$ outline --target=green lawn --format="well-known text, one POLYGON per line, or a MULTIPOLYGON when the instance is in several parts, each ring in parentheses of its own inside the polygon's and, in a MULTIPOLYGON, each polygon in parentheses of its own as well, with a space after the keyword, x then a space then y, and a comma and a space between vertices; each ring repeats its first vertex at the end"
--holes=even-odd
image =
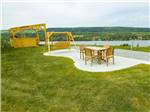
POLYGON ((59 57, 47 57, 42 55, 43 51, 43 47, 39 47, 35 48, 18 48, 16 49, 12 48, 2 49, 2 76, 2 97, 1 101, 2 107, 2 112, 150 112, 150 65, 141 64, 128 69, 113 72, 101 73, 92 73, 79 70, 73 65, 73 61, 71 59, 59 57))
MULTIPOLYGON (((119 45, 121 46, 111 46, 114 47, 116 49, 121 49, 128 50, 139 51, 146 52, 150 52, 150 46, 142 47, 133 47, 132 50, 130 46, 125 46, 119 45)), ((101 46, 103 45, 92 45, 92 46, 97 46, 103 47, 101 46)), ((91 46, 90 44, 86 46, 91 46)), ((78 45, 79 45, 79 44, 78 43, 78 45)))
MULTIPOLYGON (((133 49, 132 50, 135 51, 150 52, 150 46, 146 46, 148 47, 133 47, 133 49)), ((114 48, 119 49, 131 50, 131 48, 129 47, 131 46, 114 46, 114 48)))

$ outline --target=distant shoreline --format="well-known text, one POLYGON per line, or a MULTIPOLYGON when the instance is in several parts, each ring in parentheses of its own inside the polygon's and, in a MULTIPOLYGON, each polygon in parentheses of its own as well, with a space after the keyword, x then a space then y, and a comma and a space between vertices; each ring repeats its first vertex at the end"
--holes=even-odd
MULTIPOLYGON (((103 45, 107 43, 107 44, 114 45, 121 45, 125 44, 132 45, 133 43, 133 46, 137 46, 138 43, 139 45, 139 46, 143 47, 150 46, 150 40, 136 40, 122 41, 117 40, 119 41, 114 40, 116 41, 75 41, 76 44, 81 44, 96 45, 103 45)), ((46 43, 44 41, 39 41, 41 42, 38 44, 43 45, 46 43)), ((57 42, 59 41, 54 41, 54 43, 57 42)))
MULTIPOLYGON (((114 29, 114 33, 116 31, 120 31, 121 30, 124 32, 128 31, 127 30, 132 32, 132 30, 135 32, 144 32, 142 31, 146 32, 150 32, 150 27, 134 27, 120 26, 109 26, 111 27, 108 26, 104 27, 106 26, 101 27, 97 26, 93 27, 95 26, 87 27, 82 27, 79 26, 75 27, 47 27, 47 31, 54 30, 71 30, 75 29, 73 30, 82 29, 90 29, 88 30, 94 29, 98 30, 99 29, 106 31, 106 32, 109 31, 113 31, 114 29), (125 31, 123 31, 124 29, 125 31)), ((10 28, 6 29, 1 29, 0 31, 8 31, 9 29, 10 28)), ((101 32, 100 30, 98 31, 101 32)))

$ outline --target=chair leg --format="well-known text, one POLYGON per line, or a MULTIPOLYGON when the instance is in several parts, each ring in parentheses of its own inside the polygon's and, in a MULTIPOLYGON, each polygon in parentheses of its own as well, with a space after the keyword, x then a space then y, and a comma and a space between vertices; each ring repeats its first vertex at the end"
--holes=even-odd
POLYGON ((83 59, 84 61, 84 53, 82 53, 83 59))
POLYGON ((100 65, 102 62, 102 53, 100 56, 100 65))
POLYGON ((98 63, 101 64, 101 57, 98 57, 98 63))
POLYGON ((106 63, 108 67, 108 58, 106 58, 106 63))
POLYGON ((113 57, 113 65, 114 63, 114 55, 113 57))
POLYGON ((91 60, 91 67, 93 63, 93 57, 91 60))
POLYGON ((81 58, 81 51, 80 53, 80 60, 81 58))
POLYGON ((86 60, 87 61, 85 57, 85 63, 86 65, 87 63, 86 60))
POLYGON ((98 51, 97 55, 98 63, 101 64, 102 55, 100 51, 98 51))

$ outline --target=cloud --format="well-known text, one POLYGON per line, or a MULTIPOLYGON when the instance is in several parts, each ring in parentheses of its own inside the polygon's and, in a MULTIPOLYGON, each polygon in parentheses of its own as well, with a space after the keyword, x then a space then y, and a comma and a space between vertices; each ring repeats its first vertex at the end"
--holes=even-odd
POLYGON ((123 2, 114 3, 116 2, 103 3, 99 2, 81 3, 66 2, 56 3, 44 3, 46 2, 38 3, 33 3, 25 2, 27 3, 17 2, 9 2, 7 3, 3 3, 2 20, 3 22, 2 27, 3 29, 7 29, 11 27, 16 26, 31 24, 42 23, 46 23, 48 28, 49 27, 76 27, 103 26, 129 26, 134 27, 132 26, 143 27, 149 27, 148 24, 149 20, 148 16, 149 16, 148 12, 149 12, 147 3, 132 2, 128 2, 122 3, 123 2))
POLYGON ((73 3, 78 2, 78 3, 81 2, 79 3, 83 2, 86 3, 84 2, 88 3, 86 2, 104 2, 102 3, 107 2, 105 3, 112 2, 147 2, 147 4, 149 0, 3 0, 3 2, 43 2, 41 3, 46 2, 60 2, 58 3, 62 2, 60 3, 69 2, 75 2, 73 3))

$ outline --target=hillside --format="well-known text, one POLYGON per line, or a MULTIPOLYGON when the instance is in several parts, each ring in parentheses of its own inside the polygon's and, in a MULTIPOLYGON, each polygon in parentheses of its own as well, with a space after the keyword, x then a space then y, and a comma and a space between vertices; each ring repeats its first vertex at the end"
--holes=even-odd
MULTIPOLYGON (((150 40, 150 28, 145 28, 127 27, 73 27, 68 28, 64 27, 66 28, 47 28, 47 32, 53 32, 51 31, 58 32, 72 32, 72 33, 75 38, 75 40, 79 41, 83 41, 100 40, 138 40, 136 39, 145 40, 150 40)), ((9 35, 10 37, 8 30, 3 30, 1 33, 1 35, 2 39, 7 40, 5 39, 9 40, 9 35)), ((55 37, 54 39, 58 41, 60 40, 64 40, 67 39, 64 36, 65 35, 55 35, 55 37), (63 37, 64 37, 65 38, 61 38, 63 37)), ((34 31, 32 32, 27 31, 26 34, 29 37, 36 36, 36 33, 34 31)), ((40 31, 39 33, 40 37, 40 40, 44 40, 44 32, 40 31)), ((20 37, 21 33, 20 34, 18 31, 17 36, 20 37)))
POLYGON ((150 28, 143 28, 129 27, 69 27, 71 28, 67 27, 69 28, 47 28, 47 31, 62 31, 77 32, 150 32, 150 28))

